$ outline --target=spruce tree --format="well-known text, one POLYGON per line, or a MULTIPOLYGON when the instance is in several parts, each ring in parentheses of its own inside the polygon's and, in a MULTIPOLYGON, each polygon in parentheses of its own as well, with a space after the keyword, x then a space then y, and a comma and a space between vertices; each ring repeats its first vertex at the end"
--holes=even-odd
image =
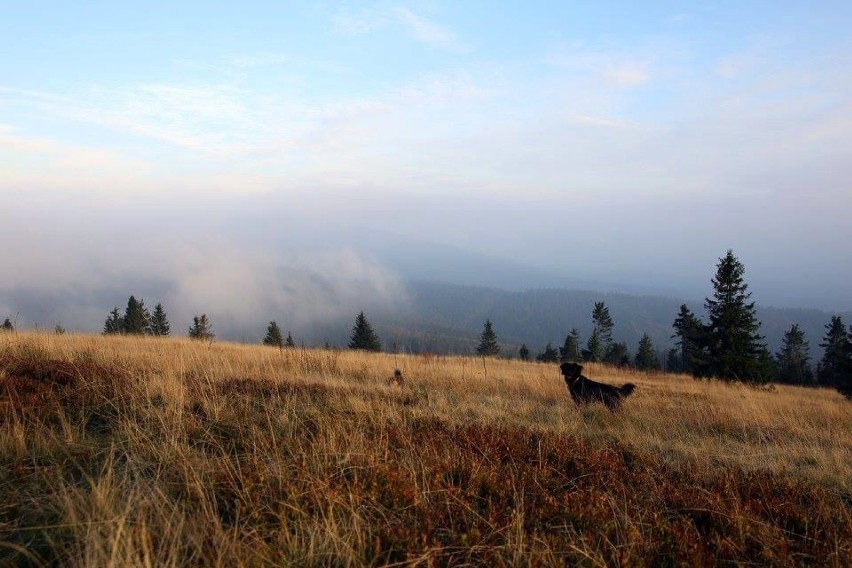
POLYGON ((519 358, 523 361, 529 361, 530 359, 530 352, 526 344, 522 344, 522 345, 519 350, 519 358))
POLYGON ((584 360, 597 363, 603 361, 606 348, 601 340, 599 331, 594 328, 588 340, 586 349, 582 351, 582 356, 584 360))
POLYGON ((711 280, 714 287, 713 299, 705 298, 705 304, 709 317, 707 329, 708 353, 707 374, 728 380, 740 380, 748 382, 764 382, 771 379, 767 374, 767 361, 771 362, 771 357, 759 334, 760 323, 757 319, 755 303, 748 301, 751 295, 747 290, 749 286, 743 281, 744 267, 731 250, 727 250, 727 255, 718 262, 716 276, 711 280))
POLYGON ((290 332, 288 330, 288 334, 287 337, 285 341, 285 347, 290 348, 295 348, 296 346, 292 336, 290 332))
POLYGON ((564 344, 560 349, 560 362, 578 362, 581 360, 579 331, 574 327, 566 337, 564 344))
POLYGON ((123 332, 126 334, 144 334, 150 332, 150 315, 144 305, 144 300, 137 300, 131 295, 128 302, 123 319, 123 332))
POLYGON ((706 365, 706 355, 705 326, 698 317, 693 314, 686 304, 681 304, 679 313, 672 325, 675 332, 671 337, 677 339, 676 344, 679 349, 677 354, 679 365, 678 372, 690 373, 694 376, 700 376, 706 365))
POLYGON ((809 344, 806 340, 804 332, 797 324, 793 324, 790 330, 784 333, 781 350, 776 354, 777 366, 777 377, 778 382, 789 384, 806 385, 814 384, 814 377, 809 364, 809 344))
POLYGON ((630 366, 632 359, 629 349, 626 343, 622 342, 613 342, 607 347, 603 357, 603 361, 610 364, 623 367, 630 366))
POLYGON ((284 341, 280 327, 275 320, 269 322, 266 335, 263 340, 263 344, 265 345, 277 347, 280 349, 284 347, 284 341))
POLYGON ((362 310, 356 318, 355 325, 353 326, 352 333, 350 337, 349 348, 356 350, 374 351, 375 352, 381 351, 381 344, 380 340, 367 319, 364 312, 362 310))
POLYGON ((852 359, 852 348, 850 348, 850 334, 840 316, 833 316, 826 326, 826 334, 819 346, 824 348, 824 352, 820 362, 818 376, 819 383, 824 386, 836 388, 844 382, 846 374, 850 371, 850 359, 852 359))
POLYGON ((490 319, 486 319, 482 333, 480 338, 480 342, 477 348, 476 353, 481 356, 495 356, 499 354, 500 348, 490 319))
POLYGON ((123 318, 120 314, 119 309, 117 306, 110 312, 109 316, 106 320, 104 325, 103 332, 106 335, 123 333, 124 329, 124 323, 123 318))
POLYGON ((536 360, 540 362, 551 363, 559 362, 559 353, 556 348, 553 347, 551 343, 548 343, 545 348, 544 351, 536 356, 536 360))
POLYGON ((211 322, 206 314, 201 314, 203 315, 193 317, 193 324, 189 329, 189 337, 194 340, 212 340, 215 336, 211 322))
POLYGON ((660 370, 660 361, 653 347, 650 337, 645 333, 640 340, 635 359, 635 365, 638 370, 660 370))
POLYGON ((170 326, 164 308, 160 302, 155 305, 154 311, 151 317, 149 331, 152 335, 159 336, 170 336, 170 326))
POLYGON ((592 317, 594 324, 594 328, 598 333, 599 338, 602 342, 605 348, 611 344, 612 340, 612 335, 614 324, 608 309, 603 301, 595 303, 593 310, 592 317))

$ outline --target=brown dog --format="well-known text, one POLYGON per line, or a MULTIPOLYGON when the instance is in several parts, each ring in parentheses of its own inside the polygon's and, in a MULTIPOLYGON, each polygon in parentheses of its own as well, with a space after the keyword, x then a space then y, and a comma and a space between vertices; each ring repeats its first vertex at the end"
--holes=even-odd
POLYGON ((634 391, 635 385, 631 383, 626 383, 620 388, 594 381, 582 375, 583 366, 575 363, 563 363, 560 367, 571 396, 577 405, 595 402, 602 402, 612 411, 618 408, 622 400, 634 391))

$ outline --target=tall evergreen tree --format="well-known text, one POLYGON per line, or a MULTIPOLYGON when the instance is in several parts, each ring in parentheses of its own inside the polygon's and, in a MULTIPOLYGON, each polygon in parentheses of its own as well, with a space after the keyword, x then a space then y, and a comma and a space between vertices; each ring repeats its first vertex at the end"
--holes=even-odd
POLYGON ((144 301, 140 299, 137 301, 135 296, 130 295, 123 319, 123 332, 126 334, 144 334, 150 332, 150 315, 144 305, 144 301))
POLYGON ((612 335, 614 324, 608 309, 603 301, 599 302, 595 302, 592 315, 595 330, 597 331, 600 339, 603 343, 605 348, 611 344, 612 340, 612 335))
POLYGON ((206 314, 201 314, 203 315, 193 317, 193 325, 189 328, 189 332, 188 334, 191 339, 198 340, 212 340, 215 336, 210 320, 206 314))
POLYGON ((545 348, 544 351, 536 356, 536 360, 540 362, 550 363, 554 363, 559 361, 559 353, 557 349, 553 347, 551 343, 548 343, 545 348))
POLYGON ((797 324, 793 324, 790 330, 784 333, 781 350, 776 354, 777 366, 777 372, 776 377, 779 382, 788 384, 809 385, 814 383, 814 377, 809 364, 809 344, 806 340, 804 332, 797 324))
POLYGON ((478 355, 485 356, 495 356, 499 354, 500 348, 490 319, 486 319, 480 339, 479 345, 476 351, 478 355))
POLYGON ((679 348, 677 352, 679 365, 678 372, 690 373, 699 377, 706 366, 707 358, 706 354, 705 327, 699 318, 693 314, 686 304, 681 304, 679 313, 673 323, 674 333, 671 338, 677 338, 676 344, 679 348))
POLYGON ((120 334, 124 332, 124 323, 123 318, 120 314, 119 309, 116 305, 110 313, 104 324, 103 332, 105 335, 116 334, 120 334))
POLYGON ((845 376, 850 370, 850 359, 852 359, 852 347, 850 347, 850 335, 840 316, 833 316, 826 326, 826 334, 819 346, 825 349, 819 365, 818 378, 820 385, 831 387, 836 387, 844 382, 845 376))
POLYGON ((581 360, 579 331, 575 328, 573 328, 566 337, 564 344, 560 349, 560 358, 561 362, 578 362, 581 360))
POLYGON ((371 325, 367 319, 364 312, 362 310, 356 318, 355 325, 353 326, 352 333, 350 337, 349 348, 356 350, 374 351, 376 352, 381 351, 381 343, 379 337, 374 331, 371 325))
MULTIPOLYGON (((712 280, 714 291, 713 299, 705 298, 705 304, 709 317, 707 329, 708 351, 708 374, 727 380, 740 380, 748 382, 764 382, 771 379, 766 365, 768 352, 759 333, 760 323, 757 319, 755 303, 748 301, 751 295, 747 290, 749 286, 743 281, 744 266, 735 256, 732 251, 728 249, 726 256, 720 259, 715 276, 712 280)), ((768 359, 771 363, 771 354, 768 359)))
POLYGON ((601 339, 599 331, 594 328, 587 342, 586 349, 582 351, 582 358, 587 361, 594 362, 599 362, 603 361, 606 350, 606 347, 601 339))
POLYGON ((292 336, 290 332, 288 330, 288 334, 287 337, 285 341, 285 347, 290 348, 295 348, 296 346, 292 336))
POLYGON ((155 306, 154 311, 151 317, 149 331, 152 335, 159 336, 170 336, 170 327, 165 310, 161 303, 157 303, 155 306))
POLYGON ((275 320, 271 320, 268 326, 266 335, 263 340, 263 344, 265 345, 277 347, 280 349, 284 347, 284 341, 280 327, 275 320))
POLYGON ((660 361, 653 347, 650 337, 645 333, 640 340, 635 359, 635 365, 638 370, 656 370, 660 369, 660 361))
POLYGON ((529 361, 530 359, 530 352, 526 344, 522 344, 521 348, 519 350, 519 358, 523 361, 529 361))

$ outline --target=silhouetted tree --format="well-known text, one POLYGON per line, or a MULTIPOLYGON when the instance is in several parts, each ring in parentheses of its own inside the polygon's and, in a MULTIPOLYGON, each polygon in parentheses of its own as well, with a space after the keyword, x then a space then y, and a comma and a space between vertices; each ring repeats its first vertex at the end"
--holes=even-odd
POLYGON ((807 385, 814 383, 814 377, 809 364, 809 345, 805 338, 804 332, 797 324, 793 324, 790 330, 784 333, 781 350, 776 354, 777 366, 776 378, 780 383, 807 385))
POLYGON ((0 325, 0 331, 6 332, 10 332, 14 331, 14 327, 10 319, 6 317, 3 323, 1 327, 0 325))
POLYGON ((592 315, 594 325, 594 329, 598 332, 599 337, 605 348, 611 344, 612 340, 612 335, 614 324, 608 309, 603 301, 599 302, 595 302, 592 315))
POLYGON ((144 334, 150 332, 150 315, 144 305, 144 301, 140 299, 137 301, 135 297, 131 295, 128 302, 123 319, 123 332, 126 334, 144 334))
POLYGON ((164 308, 160 302, 155 305, 154 311, 151 317, 149 330, 152 335, 159 336, 170 336, 170 326, 164 308))
POLYGON ((592 362, 601 362, 604 358, 606 348, 600 337, 600 332, 594 328, 588 340, 586 348, 582 352, 582 356, 584 360, 592 362))
POLYGON ((732 251, 728 249, 726 256, 720 259, 715 276, 712 280, 714 291, 713 299, 705 298, 705 304, 709 317, 707 329, 708 362, 707 369, 709 375, 728 380, 740 380, 748 382, 763 382, 771 380, 771 357, 759 334, 760 323, 757 319, 754 302, 748 302, 751 295, 747 290, 748 286, 743 280, 744 266, 735 256, 732 251))
POLYGON ((519 356, 522 361, 529 361, 530 359, 530 352, 526 344, 522 344, 521 348, 519 350, 519 356))
POLYGON ((263 344, 265 345, 278 347, 280 350, 284 345, 284 339, 280 328, 276 321, 273 320, 269 323, 266 335, 263 340, 263 344))
POLYGON ((206 314, 201 314, 203 315, 193 317, 193 325, 189 328, 189 332, 188 334, 191 339, 198 340, 212 340, 215 336, 211 322, 206 314))
POLYGON ((367 319, 364 312, 362 310, 358 315, 350 337, 349 348, 356 350, 374 351, 376 352, 381 351, 381 344, 380 340, 367 319))
POLYGON ((660 364, 659 359, 653 347, 650 337, 645 332, 639 342, 635 359, 635 365, 638 370, 656 370, 660 369, 660 364))
POLYGON ((564 344, 560 349, 560 362, 578 362, 581 360, 579 331, 575 328, 573 328, 566 337, 564 344))
POLYGON ((603 361, 610 364, 624 367, 625 366, 630 366, 632 359, 629 349, 625 342, 613 342, 607 347, 603 357, 603 361))
POLYGON ((665 370, 671 373, 678 373, 685 372, 683 366, 679 349, 668 349, 665 358, 666 363, 665 370))
POLYGON ((545 348, 544 351, 536 356, 536 360, 540 362, 551 363, 559 362, 559 353, 556 348, 553 347, 551 343, 548 343, 545 348))
POLYGON ((288 330, 288 334, 287 337, 285 341, 285 347, 290 348, 295 348, 296 346, 292 336, 290 332, 288 330))
POLYGON ((477 348, 476 353, 481 356, 495 356, 499 354, 500 348, 490 319, 486 319, 482 333, 480 338, 480 342, 477 348))
POLYGON ((840 316, 833 316, 826 326, 826 333, 822 343, 818 344, 825 349, 819 365, 818 378, 820 385, 836 388, 844 383, 847 375, 850 371, 852 355, 852 346, 850 346, 850 335, 840 316))
POLYGON ((109 317, 106 320, 104 325, 103 332, 106 335, 123 333, 124 327, 123 317, 120 315, 119 308, 116 306, 110 313, 109 317))
POLYGON ((698 317, 694 315, 684 303, 680 308, 679 314, 673 322, 674 334, 670 337, 677 338, 676 344, 679 349, 677 355, 679 365, 677 371, 700 376, 706 365, 707 360, 706 351, 706 339, 705 326, 698 317))

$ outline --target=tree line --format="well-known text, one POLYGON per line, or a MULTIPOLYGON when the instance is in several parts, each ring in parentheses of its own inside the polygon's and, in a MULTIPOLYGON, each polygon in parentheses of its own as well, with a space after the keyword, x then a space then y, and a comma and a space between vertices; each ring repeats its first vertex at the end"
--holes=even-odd
MULTIPOLYGON (((809 344, 800 326, 794 323, 784 335, 781 348, 775 355, 771 354, 760 333, 761 322, 757 319, 756 307, 744 279, 745 267, 729 249, 725 256, 719 259, 712 282, 713 294, 705 299, 706 321, 696 316, 684 303, 672 324, 676 348, 667 352, 665 359, 666 370, 691 374, 697 378, 714 378, 760 384, 775 381, 780 383, 835 388, 847 397, 852 399, 852 326, 847 327, 840 316, 832 316, 820 345, 825 351, 814 372, 810 366, 809 344)), ((661 369, 661 361, 647 333, 643 334, 638 346, 636 355, 632 358, 626 343, 613 341, 614 322, 604 302, 595 302, 592 312, 593 329, 583 349, 576 327, 570 330, 562 347, 555 348, 550 343, 534 358, 541 362, 600 362, 646 370, 661 369)), ((497 356, 500 350, 491 320, 486 320, 477 353, 483 356, 497 356)), ((532 360, 529 348, 523 343, 518 354, 522 360, 532 360)))

